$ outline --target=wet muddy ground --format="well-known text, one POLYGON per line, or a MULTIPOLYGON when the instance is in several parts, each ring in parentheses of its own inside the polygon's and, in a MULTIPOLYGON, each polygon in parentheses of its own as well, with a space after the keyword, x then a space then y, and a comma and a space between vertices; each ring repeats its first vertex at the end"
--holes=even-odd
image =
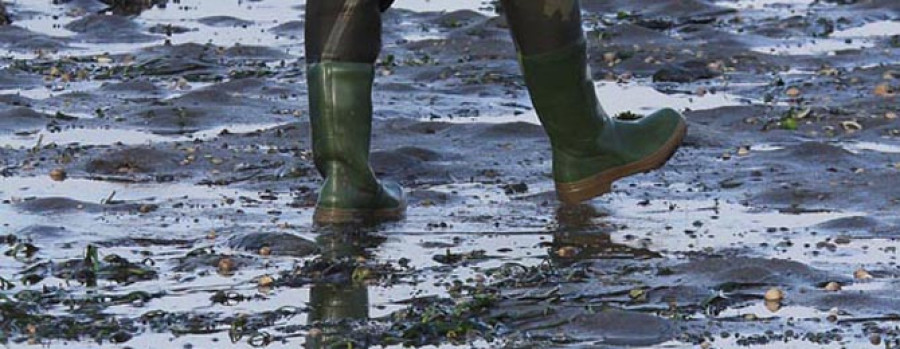
POLYGON ((612 194, 579 207, 560 207, 553 194, 548 143, 528 100, 505 25, 494 4, 479 1, 401 0, 385 16, 385 48, 378 69, 373 166, 381 176, 406 185, 413 202, 406 221, 369 227, 317 228, 310 223, 319 178, 311 164, 302 41, 302 0, 155 0, 138 7, 90 0, 48 1, 5 0, 10 25, 0 27, 0 234, 4 244, 0 264, 0 340, 8 346, 160 348, 340 346, 544 347, 894 347, 900 345, 900 271, 897 264, 900 230, 900 3, 895 0, 625 0, 583 1, 596 87, 610 115, 642 114, 666 105, 686 111, 690 129, 684 147, 663 170, 621 181, 612 194))

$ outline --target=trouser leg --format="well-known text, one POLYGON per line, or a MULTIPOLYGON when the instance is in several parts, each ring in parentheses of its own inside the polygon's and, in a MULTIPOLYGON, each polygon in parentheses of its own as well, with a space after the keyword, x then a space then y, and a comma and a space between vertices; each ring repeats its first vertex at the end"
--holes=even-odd
POLYGON ((522 55, 532 55, 554 51, 571 45, 583 39, 583 32, 581 24, 580 4, 579 0, 502 0, 502 6, 513 35, 517 48, 522 55))
POLYGON ((406 207, 402 188, 397 184, 379 182, 368 164, 372 126, 372 89, 375 72, 374 64, 380 50, 382 0, 308 0, 306 11, 306 43, 310 120, 314 160, 316 167, 325 179, 319 194, 313 221, 323 224, 392 219, 401 218, 406 207))
POLYGON ((549 137, 553 151, 553 170, 558 195, 562 201, 569 203, 581 202, 611 191, 613 180, 658 168, 675 152, 685 133, 686 123, 680 114, 670 109, 665 109, 635 122, 628 122, 610 119, 600 107, 588 68, 586 45, 581 24, 579 0, 501 0, 516 44, 523 73, 534 107, 549 137))
POLYGON ((305 23, 305 36, 306 58, 308 65, 321 62, 374 63, 380 51, 382 26, 381 19, 381 12, 383 0, 307 0, 305 23))

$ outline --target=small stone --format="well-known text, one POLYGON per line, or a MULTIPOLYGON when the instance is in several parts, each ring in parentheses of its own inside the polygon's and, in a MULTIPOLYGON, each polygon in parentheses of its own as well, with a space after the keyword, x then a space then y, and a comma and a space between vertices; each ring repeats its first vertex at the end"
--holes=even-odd
POLYGON ((885 114, 885 118, 889 120, 893 120, 898 118, 898 115, 894 112, 888 112, 885 114))
POLYGON ((564 258, 571 258, 575 257, 578 253, 580 251, 576 248, 571 246, 564 246, 557 250, 556 253, 559 257, 564 258))
POLYGON ((207 239, 212 240, 216 239, 217 235, 216 231, 214 230, 210 230, 207 234, 207 239))
POLYGON ((772 287, 774 288, 771 288, 765 293, 764 298, 766 301, 773 302, 779 302, 783 300, 784 298, 784 292, 778 288, 776 287, 772 287))
POLYGON ((872 334, 869 336, 869 340, 871 344, 877 346, 881 345, 882 340, 880 335, 878 334, 872 334))
POLYGON ((191 87, 189 81, 182 77, 175 81, 174 81, 171 89, 176 90, 187 90, 191 89, 191 87))
POLYGON ((604 53, 603 57, 605 62, 610 63, 612 63, 616 61, 617 59, 617 54, 614 52, 606 52, 608 53, 604 53))
POLYGON ((742 146, 738 148, 737 155, 740 156, 746 156, 750 154, 750 148, 746 146, 742 146))
POLYGON ((839 283, 835 282, 830 282, 825 285, 824 289, 827 291, 833 292, 840 291, 842 287, 841 286, 839 283))
POLYGON ((258 280, 258 286, 263 287, 269 287, 273 285, 274 284, 274 280, 271 276, 267 275, 262 275, 258 280))
POLYGON ((259 251, 259 255, 264 256, 270 256, 271 254, 271 248, 267 246, 263 246, 265 247, 261 247, 259 251))
POLYGON ((634 300, 640 300, 645 298, 646 296, 646 292, 642 289, 637 288, 629 291, 629 297, 634 300))
POLYGON ((893 92, 889 84, 885 83, 884 83, 875 87, 874 92, 875 95, 881 97, 889 97, 894 95, 894 90, 893 92))
POLYGON ((63 181, 67 178, 67 174, 65 170, 60 168, 59 168, 51 170, 49 175, 52 180, 57 181, 63 181))
POLYGON ((223 274, 227 274, 232 272, 234 269, 236 265, 234 261, 230 258, 223 258, 219 260, 218 265, 218 271, 223 274))
POLYGON ((801 95, 801 93, 800 89, 795 87, 792 87, 788 89, 785 93, 788 97, 795 98, 801 95))
POLYGON ((858 280, 868 280, 873 278, 873 277, 869 272, 862 268, 858 268, 854 273, 854 278, 858 280))
POLYGON ((701 86, 696 89, 695 94, 696 95, 700 97, 701 97, 705 96, 708 92, 707 88, 702 86, 701 86))
POLYGON ((155 210, 157 206, 153 205, 145 204, 139 207, 139 212, 144 214, 149 213, 155 210))
POLYGON ((765 301, 765 305, 766 309, 773 313, 777 313, 780 309, 782 306, 780 302, 772 301, 765 301))

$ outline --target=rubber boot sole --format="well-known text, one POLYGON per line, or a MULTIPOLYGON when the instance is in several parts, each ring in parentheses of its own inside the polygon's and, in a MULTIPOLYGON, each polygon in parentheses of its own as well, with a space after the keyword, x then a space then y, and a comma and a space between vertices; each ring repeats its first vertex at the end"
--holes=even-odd
POLYGON ((682 121, 678 126, 672 136, 663 145, 660 149, 646 157, 634 162, 610 169, 604 171, 585 179, 574 182, 562 183, 556 182, 557 197, 565 204, 576 204, 603 195, 612 191, 612 183, 621 178, 657 169, 663 166, 675 153, 681 144, 686 134, 687 128, 686 122, 682 121))
POLYGON ((394 221, 403 219, 405 215, 406 206, 404 205, 398 208, 373 210, 361 209, 347 209, 325 208, 316 208, 313 219, 314 223, 318 225, 357 224, 372 224, 382 222, 394 221))

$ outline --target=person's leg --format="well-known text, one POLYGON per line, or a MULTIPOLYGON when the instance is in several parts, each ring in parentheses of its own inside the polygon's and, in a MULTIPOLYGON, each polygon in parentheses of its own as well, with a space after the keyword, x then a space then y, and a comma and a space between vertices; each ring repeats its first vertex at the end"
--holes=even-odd
POLYGON ((661 167, 677 149, 686 132, 686 124, 682 116, 673 110, 665 109, 635 121, 623 121, 609 118, 600 107, 588 67, 585 41, 581 21, 579 0, 502 0, 502 6, 512 31, 524 77, 536 111, 550 139, 553 150, 553 171, 558 195, 563 202, 574 203, 587 200, 611 191, 611 183, 619 178, 661 167))
POLYGON ((326 178, 318 198, 314 220, 318 223, 346 223, 376 219, 392 219, 402 217, 405 207, 402 188, 393 183, 379 183, 368 163, 372 120, 372 86, 375 73, 374 64, 380 50, 382 0, 308 0, 306 10, 306 50, 310 119, 312 131, 314 160, 318 170, 326 178))

